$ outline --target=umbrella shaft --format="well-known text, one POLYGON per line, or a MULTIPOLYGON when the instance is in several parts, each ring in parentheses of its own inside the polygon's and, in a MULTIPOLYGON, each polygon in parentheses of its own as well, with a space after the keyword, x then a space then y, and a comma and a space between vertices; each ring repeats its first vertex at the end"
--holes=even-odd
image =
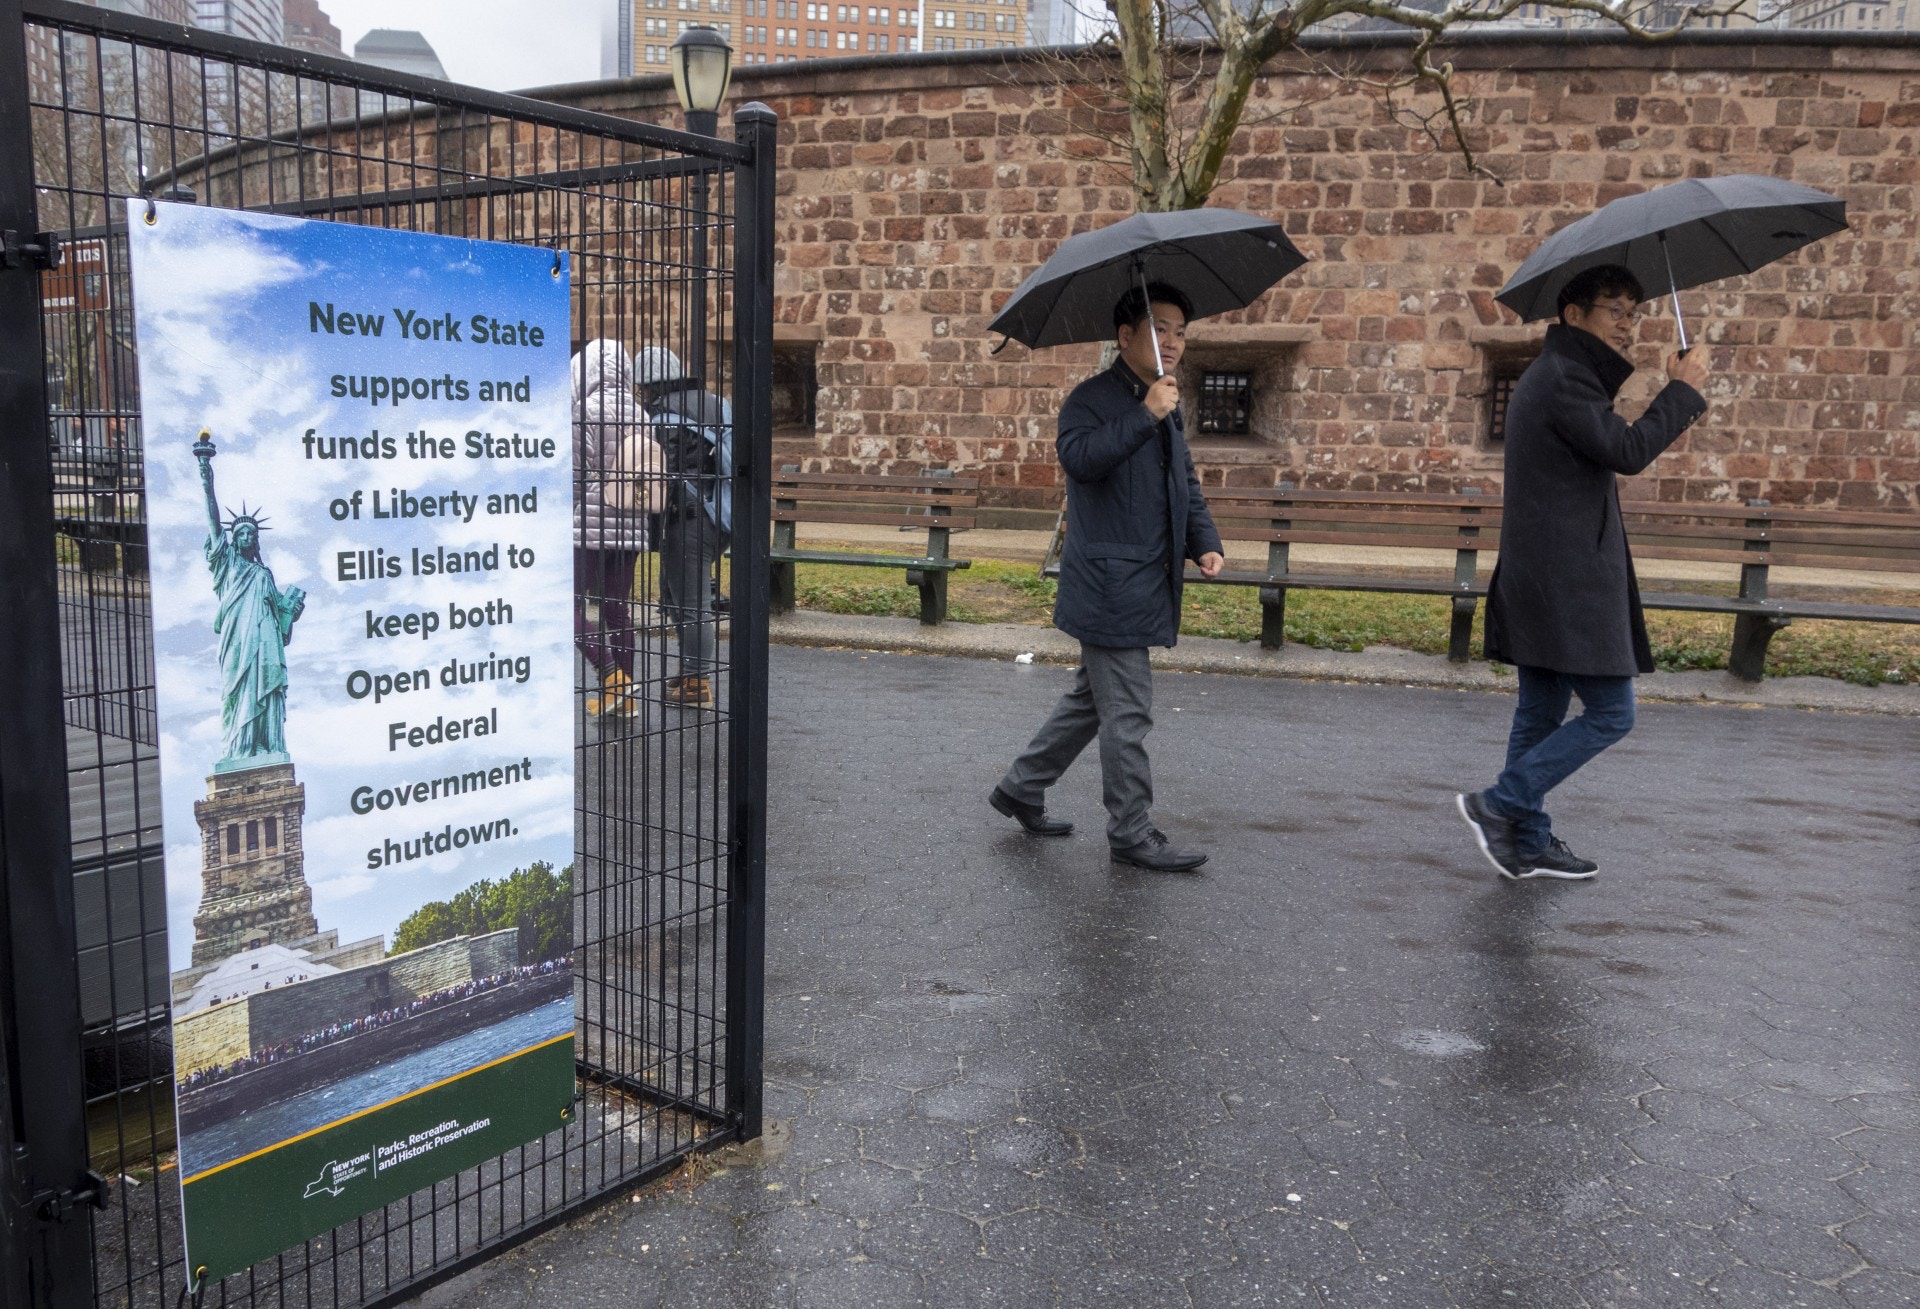
POLYGON ((1670 288, 1670 292, 1678 331, 1680 348, 1683 356, 1689 348, 1684 319, 1678 295, 1678 289, 1672 274, 1671 261, 1665 234, 1663 230, 1658 237, 1666 267, 1670 288))

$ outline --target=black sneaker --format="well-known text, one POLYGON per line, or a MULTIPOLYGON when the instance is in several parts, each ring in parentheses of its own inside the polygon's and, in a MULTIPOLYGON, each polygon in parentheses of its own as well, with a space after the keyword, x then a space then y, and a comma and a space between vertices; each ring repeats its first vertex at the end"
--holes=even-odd
POLYGON ((1461 815, 1474 833, 1477 842, 1484 855, 1504 879, 1517 880, 1530 874, 1517 855, 1512 822, 1496 815, 1485 806, 1480 793, 1456 794, 1456 805, 1461 815))
POLYGON ((1596 863, 1578 856, 1559 837, 1552 837, 1548 849, 1524 861, 1528 869, 1518 875, 1523 878, 1544 877, 1565 880, 1590 880, 1599 869, 1596 863))

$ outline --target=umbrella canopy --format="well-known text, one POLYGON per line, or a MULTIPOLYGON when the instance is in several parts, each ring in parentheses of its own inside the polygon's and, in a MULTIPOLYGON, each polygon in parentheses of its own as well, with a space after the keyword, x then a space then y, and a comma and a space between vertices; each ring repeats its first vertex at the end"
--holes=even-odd
POLYGON ((1528 322, 1557 316, 1559 291, 1577 274, 1599 265, 1616 264, 1632 270, 1649 298, 1754 271, 1807 244, 1847 228, 1844 200, 1802 185, 1757 175, 1735 175, 1718 178, 1690 179, 1615 200, 1549 237, 1494 297, 1528 322))
POLYGON ((1071 237, 1014 294, 989 327, 1032 348, 1080 342, 1102 342, 1113 338, 1113 309, 1124 293, 1146 281, 1164 281, 1177 287, 1193 302, 1195 319, 1245 307, 1306 260, 1273 220, 1231 209, 1205 208, 1178 212, 1139 214, 1108 227, 1071 237))

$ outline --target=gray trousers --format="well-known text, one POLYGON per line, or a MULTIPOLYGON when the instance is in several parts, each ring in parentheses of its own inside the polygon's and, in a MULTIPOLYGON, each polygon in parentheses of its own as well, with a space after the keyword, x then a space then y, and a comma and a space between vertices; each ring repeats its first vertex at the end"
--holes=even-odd
POLYGON ((679 671, 681 676, 710 676, 713 670, 717 628, 711 608, 711 584, 722 547, 719 531, 696 505, 685 511, 674 506, 662 516, 660 584, 662 607, 677 633, 680 656, 679 671))
POLYGON ((1152 686, 1148 649, 1103 647, 1082 643, 1082 660, 1071 689, 1064 695, 1023 754, 1015 760, 1000 786, 1021 803, 1044 804, 1044 791, 1062 776, 1089 742, 1098 737, 1110 846, 1125 847, 1141 843, 1151 829, 1152 785, 1144 741, 1152 726, 1152 686))

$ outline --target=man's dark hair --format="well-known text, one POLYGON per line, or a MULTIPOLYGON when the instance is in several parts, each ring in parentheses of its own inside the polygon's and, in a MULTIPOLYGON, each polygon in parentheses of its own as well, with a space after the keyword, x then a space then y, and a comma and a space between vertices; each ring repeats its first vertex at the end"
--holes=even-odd
POLYGON ((1601 265, 1583 271, 1568 282, 1559 292, 1557 306, 1560 318, 1564 321, 1564 310, 1570 305, 1577 305, 1583 313, 1590 313, 1598 300, 1618 296, 1627 296, 1637 305, 1646 298, 1642 285, 1633 272, 1621 265, 1601 265))
POLYGON ((1184 318, 1191 321, 1193 317, 1192 301, 1177 288, 1164 282, 1148 283, 1144 292, 1138 287, 1129 289, 1116 304, 1113 315, 1115 331, 1124 326, 1136 328, 1149 317, 1151 303, 1168 303, 1180 309, 1184 318))

